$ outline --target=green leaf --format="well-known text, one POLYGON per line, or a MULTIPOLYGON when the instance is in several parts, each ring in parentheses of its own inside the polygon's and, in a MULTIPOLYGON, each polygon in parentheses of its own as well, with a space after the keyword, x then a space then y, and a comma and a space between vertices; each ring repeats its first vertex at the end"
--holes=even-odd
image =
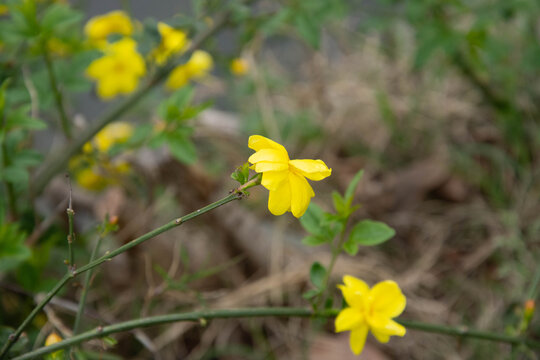
POLYGON ((348 186, 345 193, 344 201, 350 206, 354 197, 355 192, 358 185, 363 176, 364 171, 360 169, 356 174, 351 181, 348 186))
POLYGON ((22 128, 28 130, 41 130, 47 127, 46 123, 39 119, 33 118, 28 115, 30 111, 30 106, 22 106, 8 114, 6 118, 6 129, 11 130, 14 128, 22 128))
POLYGON ((347 209, 344 198, 336 191, 332 191, 332 196, 334 207, 335 209, 338 214, 343 214, 345 213, 347 209))
POLYGON ((310 235, 308 236, 303 238, 302 241, 303 244, 309 246, 318 246, 327 243, 329 243, 331 239, 327 238, 328 237, 314 235, 310 235))
POLYGON ((306 231, 314 235, 322 235, 323 233, 322 223, 324 219, 324 212, 319 206, 312 202, 311 202, 309 206, 304 215, 300 218, 300 222, 306 231))
POLYGON ((60 33, 66 30, 71 26, 81 21, 83 17, 81 13, 77 11, 75 11, 67 5, 56 3, 48 6, 44 14, 41 22, 42 30, 46 32, 53 32, 55 29, 55 32, 60 33))
POLYGON ((310 272, 310 279, 312 283, 317 289, 322 290, 322 289, 324 285, 324 280, 326 276, 326 271, 325 267, 318 262, 314 262, 311 267, 310 272))
POLYGON ((16 224, 7 224, 0 225, 0 273, 16 268, 19 264, 27 259, 31 256, 31 250, 23 244, 26 237, 26 234, 20 230, 16 224))
POLYGON ((302 297, 307 300, 311 299, 319 294, 320 294, 321 291, 318 289, 310 289, 302 294, 302 297))
POLYGON ((195 147, 193 143, 187 138, 178 138, 174 141, 168 141, 168 146, 171 153, 175 158, 182 162, 186 164, 190 164, 194 163, 197 159, 197 155, 195 147))
POLYGON ((311 46, 316 49, 318 49, 320 44, 320 40, 321 30, 309 14, 301 13, 297 13, 294 19, 294 24, 300 36, 311 46))
POLYGON ((351 231, 349 239, 351 241, 358 245, 369 246, 377 245, 382 243, 392 238, 395 234, 394 230, 384 223, 376 221, 370 220, 363 220, 355 225, 351 231))
POLYGON ((17 184, 24 184, 28 183, 29 176, 27 171, 25 168, 13 165, 8 167, 7 167, 3 169, 2 179, 10 183, 17 184))
POLYGON ((359 245, 354 242, 350 237, 343 245, 343 250, 347 253, 352 256, 354 256, 358 253, 359 249, 359 245))
POLYGON ((231 178, 237 181, 242 185, 246 183, 248 181, 249 177, 249 163, 246 162, 241 166, 236 169, 231 175, 231 178))

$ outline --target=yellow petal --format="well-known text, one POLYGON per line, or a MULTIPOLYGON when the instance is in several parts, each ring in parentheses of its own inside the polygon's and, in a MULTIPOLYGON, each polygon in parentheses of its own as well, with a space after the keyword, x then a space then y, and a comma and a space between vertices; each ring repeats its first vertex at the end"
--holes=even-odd
POLYGON ((351 330, 350 339, 350 346, 352 351, 355 355, 359 355, 362 351, 364 347, 367 336, 368 331, 368 327, 366 326, 362 326, 355 329, 351 330))
POLYGON ((276 142, 265 137, 258 135, 253 135, 249 137, 248 143, 248 147, 256 151, 269 148, 281 151, 287 154, 286 150, 283 146, 276 142))
POLYGON ((262 178, 261 184, 267 189, 270 190, 276 190, 282 182, 288 179, 288 171, 267 171, 263 173, 262 178))
POLYGON ((256 164, 255 165, 254 169, 256 172, 277 171, 281 171, 288 170, 288 167, 289 168, 287 163, 277 162, 267 162, 263 161, 256 164))
POLYGON ((367 317, 367 321, 372 330, 377 332, 380 334, 384 334, 392 336, 404 336, 406 332, 405 327, 391 319, 381 316, 374 314, 367 317))
POLYGON ((269 194, 268 207, 269 211, 274 215, 277 216, 281 215, 290 210, 291 204, 291 190, 290 185, 288 181, 283 181, 277 188, 276 190, 270 190, 269 194))
POLYGON ((180 65, 171 71, 166 83, 166 87, 170 90, 174 90, 182 87, 187 84, 188 80, 189 82, 189 77, 185 65, 180 65))
POLYGON ((186 65, 188 67, 190 76, 195 78, 199 78, 205 76, 207 72, 211 70, 213 66, 213 62, 212 58, 210 54, 204 51, 200 50, 195 50, 190 59, 186 65))
POLYGON ((371 331, 374 336, 378 341, 382 343, 387 343, 389 340, 391 335, 383 333, 377 330, 372 328, 371 331))
POLYGON ((390 280, 377 283, 371 290, 369 296, 370 298, 372 311, 377 314, 390 318, 395 317, 401 314, 405 308, 406 304, 406 298, 402 293, 397 283, 390 280))
POLYGON ((289 160, 290 165, 302 175, 308 178, 308 179, 318 181, 330 176, 331 171, 322 160, 317 160, 304 159, 300 160, 289 160))
POLYGON ((97 92, 99 97, 106 100, 110 99, 114 97, 118 94, 118 90, 117 83, 114 78, 105 78, 100 80, 97 84, 97 92))
POLYGON ((289 158, 281 151, 273 149, 261 149, 249 157, 248 160, 252 164, 263 161, 268 162, 277 162, 287 164, 289 158))
POLYGON ((335 320, 335 331, 338 332, 347 331, 358 327, 365 326, 367 324, 362 312, 357 309, 353 308, 345 308, 339 313, 335 320))
POLYGON ((315 195, 311 187, 305 178, 294 173, 290 171, 289 176, 289 180, 291 188, 291 211, 294 216, 298 218, 304 214, 308 207, 311 199, 315 195))
POLYGON ((340 285, 338 286, 341 290, 346 301, 349 306, 362 309, 364 306, 366 298, 369 292, 369 286, 363 281, 350 275, 346 275, 342 278, 345 285, 340 285))

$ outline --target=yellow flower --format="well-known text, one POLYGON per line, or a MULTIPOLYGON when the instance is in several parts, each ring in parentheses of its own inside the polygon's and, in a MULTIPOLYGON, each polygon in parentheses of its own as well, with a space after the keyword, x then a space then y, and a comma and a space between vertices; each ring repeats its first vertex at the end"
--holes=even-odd
POLYGON ((113 145, 125 143, 132 135, 134 131, 134 129, 132 125, 126 122, 116 122, 110 124, 106 126, 96 134, 93 140, 93 145, 94 143, 96 149, 101 152, 107 152, 113 145))
POLYGON ((109 35, 116 34, 127 36, 131 35, 133 31, 133 25, 129 17, 125 12, 118 10, 99 16, 97 16, 89 20, 85 26, 84 31, 91 42, 100 45, 104 45, 109 35))
POLYGON ((342 278, 345 285, 338 285, 349 307, 344 308, 338 315, 335 321, 335 328, 336 332, 351 331, 350 338, 350 346, 352 351, 357 355, 362 352, 369 329, 379 342, 385 343, 389 341, 390 336, 404 336, 406 332, 406 328, 391 319, 402 313, 406 305, 406 299, 399 287, 394 281, 387 280, 378 283, 371 288, 363 281, 352 276, 346 275, 342 278))
POLYGON ((248 70, 249 66, 246 60, 245 60, 241 58, 236 58, 231 61, 230 68, 230 70, 234 75, 241 76, 246 74, 248 70))
POLYGON ((189 44, 189 40, 187 39, 187 35, 184 31, 178 30, 162 22, 158 22, 158 30, 161 36, 161 42, 157 48, 153 52, 153 57, 158 65, 161 65, 167 61, 171 55, 178 54, 182 52, 187 48, 189 44))
POLYGON ((249 137, 248 146, 257 152, 247 160, 253 164, 252 169, 259 173, 262 173, 262 185, 269 190, 268 210, 274 215, 281 215, 290 210, 294 216, 298 218, 304 214, 314 194, 313 190, 306 178, 311 180, 318 181, 330 176, 331 171, 322 160, 290 160, 286 149, 281 145, 269 139, 259 135, 254 135, 249 137))
MULTIPOLYGON (((45 342, 45 346, 49 346, 59 342, 63 339, 54 331, 48 335, 45 342)), ((51 354, 46 356, 46 360, 58 359, 62 359, 63 355, 63 350, 59 350, 59 351, 54 352, 51 354)))
POLYGON ((6 5, 0 5, 0 16, 1 16, 5 15, 9 13, 9 7, 6 5))
POLYGON ((204 77, 213 68, 213 61, 211 55, 206 52, 201 50, 194 51, 190 59, 186 64, 180 65, 173 69, 167 80, 166 87, 171 90, 177 89, 185 85, 190 80, 204 77))
POLYGON ((86 71, 87 76, 97 81, 97 93, 103 99, 110 99, 120 94, 128 94, 134 91, 137 87, 140 78, 145 74, 146 70, 144 60, 136 49, 137 44, 132 38, 125 38, 112 44, 107 45, 104 56, 93 61, 89 66, 86 71))
POLYGON ((56 38, 50 38, 47 42, 47 47, 48 51, 54 55, 61 57, 65 56, 70 53, 70 46, 62 41, 56 38))

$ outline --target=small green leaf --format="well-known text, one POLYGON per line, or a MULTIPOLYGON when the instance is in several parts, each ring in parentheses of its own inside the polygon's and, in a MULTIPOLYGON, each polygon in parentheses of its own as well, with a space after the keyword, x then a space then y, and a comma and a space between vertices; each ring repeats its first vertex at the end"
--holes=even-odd
POLYGON ((330 242, 331 238, 329 238, 322 236, 314 235, 311 235, 307 236, 302 239, 302 243, 307 246, 317 246, 325 244, 330 242))
POLYGON ((178 131, 173 132, 166 134, 166 140, 170 151, 175 158, 182 162, 187 164, 191 164, 195 162, 197 158, 196 150, 194 145, 189 138, 189 134, 185 133, 184 129, 178 129, 178 131))
POLYGON ((336 191, 332 191, 332 196, 334 207, 337 213, 341 215, 345 214, 347 209, 346 206, 344 198, 336 191))
POLYGON ((248 181, 249 177, 249 163, 246 162, 241 166, 236 169, 231 175, 231 178, 237 181, 242 185, 246 183, 248 181))
POLYGON ((2 179, 10 183, 17 184, 27 184, 28 182, 29 177, 28 173, 26 169, 22 167, 11 165, 13 166, 5 167, 2 175, 2 179))
POLYGON ((304 215, 300 218, 300 222, 306 231, 314 235, 319 235, 323 234, 323 230, 321 225, 324 219, 324 212, 319 206, 312 202, 311 202, 309 206, 304 215))
POLYGON ((321 30, 317 23, 308 14, 302 13, 295 14, 294 23, 299 35, 311 46, 316 49, 318 49, 320 45, 320 40, 321 30))
POLYGON ((321 293, 319 289, 310 289, 302 294, 302 297, 307 300, 311 299, 321 293))
POLYGON ((323 283, 326 276, 326 271, 325 267, 318 262, 314 262, 311 267, 310 272, 310 279, 312 283, 317 289, 322 290, 322 289, 324 285, 323 283))
POLYGON ((357 244, 349 238, 343 245, 343 250, 349 254, 349 255, 354 256, 358 253, 359 248, 358 244, 357 244))
POLYGON ((358 245, 369 246, 377 245, 382 243, 392 238, 395 234, 394 230, 384 223, 376 221, 370 220, 363 220, 355 225, 351 231, 349 239, 351 241, 358 245))
POLYGON ((10 270, 18 266, 23 261, 27 259, 31 256, 31 250, 23 244, 26 237, 25 233, 19 230, 18 226, 14 224, 4 224, 0 226, 0 273, 10 270))
POLYGON ((362 178, 364 172, 365 171, 361 170, 356 173, 356 174, 351 181, 348 186, 345 193, 344 201, 350 206, 354 197, 354 194, 356 190, 358 184, 362 178))

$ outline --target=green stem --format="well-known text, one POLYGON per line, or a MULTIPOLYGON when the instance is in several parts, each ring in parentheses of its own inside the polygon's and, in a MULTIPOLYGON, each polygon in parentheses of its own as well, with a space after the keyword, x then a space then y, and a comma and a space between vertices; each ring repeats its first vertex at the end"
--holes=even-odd
MULTIPOLYGON (((316 312, 310 309, 302 308, 271 307, 266 308, 225 309, 196 311, 195 312, 171 314, 137 319, 94 329, 64 340, 49 346, 40 348, 15 358, 11 360, 19 360, 30 359, 70 347, 95 338, 100 338, 112 334, 151 326, 184 321, 204 322, 210 319, 217 319, 255 317, 335 317, 341 310, 333 309, 316 312)), ((454 336, 465 337, 512 344, 524 344, 532 348, 540 348, 540 343, 535 341, 519 337, 515 337, 464 328, 456 328, 405 320, 397 321, 409 329, 454 336)))
POLYGON ((261 176, 257 177, 234 190, 227 196, 211 204, 182 217, 173 220, 166 224, 143 235, 112 251, 108 251, 101 257, 93 261, 78 269, 73 270, 64 276, 38 305, 32 311, 14 333, 9 336, 8 340, 4 345, 0 351, 0 360, 3 359, 11 347, 18 339, 26 327, 32 320, 54 296, 70 279, 96 267, 103 263, 141 243, 182 224, 194 218, 229 202, 241 199, 244 195, 247 189, 260 184, 261 176))
POLYGON ((344 243, 346 239, 345 234, 346 236, 346 230, 349 219, 348 216, 344 223, 337 246, 334 246, 332 249, 331 259, 326 271, 322 284, 323 291, 320 296, 320 299, 318 303, 318 308, 325 303, 326 299, 326 295, 328 292, 328 284, 332 272, 338 257, 341 252, 344 243))
MULTIPOLYGON (((78 310, 75 318, 73 330, 73 335, 77 334, 80 326, 80 322, 83 314, 90 282, 93 272, 93 270, 89 270, 85 275, 85 278, 83 283, 83 287, 80 299, 79 298, 78 310)), ((92 251, 89 263, 92 263, 95 259, 99 250, 99 248, 104 237, 103 232, 99 237, 92 251)))
POLYGON ((74 270, 74 255, 73 246, 72 244, 75 239, 74 231, 73 228, 74 216, 75 212, 74 211, 71 207, 71 200, 70 198, 70 203, 68 209, 66 210, 68 217, 68 224, 69 230, 67 238, 68 244, 68 258, 67 263, 68 267, 68 271, 70 271, 74 270))
MULTIPOLYGON (((170 64, 157 71, 151 79, 117 106, 111 110, 102 117, 91 122, 87 129, 82 131, 80 135, 71 142, 51 156, 49 156, 41 167, 37 171, 32 184, 32 190, 33 194, 39 194, 54 176, 62 171, 68 163, 69 159, 79 151, 85 143, 91 140, 93 136, 108 124, 118 119, 143 98, 155 87, 163 81, 174 68, 174 64, 170 64)), ((192 52, 197 49, 220 28, 225 25, 229 14, 228 10, 215 18, 213 26, 194 39, 188 52, 192 52)))
MULTIPOLYGON (((9 160, 7 152, 7 147, 5 142, 6 132, 6 120, 4 108, 5 102, 4 94, 0 95, 2 98, 0 108, 0 118, 2 122, 2 126, 0 134, 0 141, 2 156, 2 160, 0 169, 3 170, 9 165, 9 160)), ((15 191, 12 183, 4 180, 6 191, 9 213, 11 218, 16 219, 17 217, 17 211, 15 197, 15 191)), ((6 88, 0 89, 0 91, 4 92, 6 88)))
POLYGON ((540 282, 540 264, 538 264, 532 281, 530 286, 527 292, 527 296, 526 300, 532 299, 530 300, 536 300, 538 292, 538 285, 540 282))
POLYGON ((48 73, 50 86, 53 93, 57 110, 61 121, 61 125, 66 138, 71 140, 72 136, 70 123, 67 117, 64 106, 62 93, 59 89, 58 84, 48 49, 46 44, 42 44, 42 49, 43 55, 48 73))
POLYGON ((524 344, 532 348, 540 348, 540 342, 524 338, 524 337, 513 336, 490 332, 471 329, 465 326, 459 327, 453 327, 407 320, 395 320, 399 323, 409 329, 432 333, 469 338, 492 341, 516 345, 524 344))

